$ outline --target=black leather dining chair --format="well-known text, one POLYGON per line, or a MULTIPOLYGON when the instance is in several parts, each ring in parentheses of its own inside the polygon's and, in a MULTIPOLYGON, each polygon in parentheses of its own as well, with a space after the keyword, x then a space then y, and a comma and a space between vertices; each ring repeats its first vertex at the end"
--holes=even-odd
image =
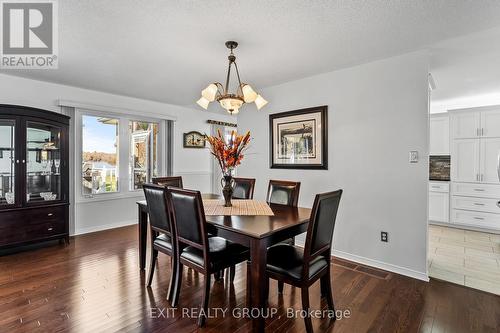
POLYGON ((232 198, 237 199, 253 199, 254 193, 255 184, 256 180, 253 178, 242 178, 234 177, 234 186, 232 198))
MULTIPOLYGON (((299 198, 300 188, 301 183, 299 182, 279 180, 270 180, 269 182, 267 196, 267 202, 271 204, 277 204, 289 206, 297 207, 299 198)), ((283 242, 279 242, 291 245, 295 245, 295 240, 292 238, 281 241, 283 242)), ((278 284, 278 289, 281 294, 283 291, 284 285, 281 281, 278 284)))
MULTIPOLYGON (((209 237, 206 228, 206 220, 201 196, 200 192, 169 187, 167 194, 169 209, 172 216, 172 224, 175 231, 178 251, 177 256, 178 265, 174 285, 174 292, 171 301, 171 306, 176 306, 178 301, 182 283, 182 279, 183 265, 187 266, 204 275, 204 290, 201 307, 206 315, 208 309, 211 279, 211 275, 233 265, 249 259, 249 249, 241 245, 229 241, 220 237, 209 237)), ((201 315, 198 319, 198 324, 201 328, 205 323, 206 317, 201 315)))
POLYGON ((171 256, 171 260, 172 270, 169 287, 167 294, 167 299, 171 299, 173 287, 173 282, 177 268, 177 264, 175 259, 176 245, 173 239, 175 238, 172 232, 171 223, 167 203, 167 189, 162 186, 150 184, 144 184, 143 187, 144 192, 147 203, 149 213, 151 245, 151 260, 149 268, 149 275, 147 285, 149 288, 151 285, 157 260, 158 251, 171 256))
POLYGON ((297 207, 298 203, 301 182, 288 181, 278 180, 270 180, 268 185, 267 200, 268 203, 285 205, 290 206, 297 207))
POLYGON ((166 177, 157 177, 152 179, 153 184, 155 184, 166 187, 170 186, 178 188, 183 188, 183 184, 182 177, 180 176, 170 176, 166 177))
MULTIPOLYGON (((291 245, 280 243, 269 248, 267 258, 267 273, 270 278, 301 288, 302 304, 303 309, 309 314, 309 287, 319 279, 321 283, 321 296, 326 298, 329 310, 335 312, 332 293, 330 267, 331 248, 337 212, 342 194, 342 189, 337 191, 316 195, 308 227, 305 245, 304 249, 291 245)), ((308 314, 304 319, 307 333, 313 333, 311 318, 308 314)))

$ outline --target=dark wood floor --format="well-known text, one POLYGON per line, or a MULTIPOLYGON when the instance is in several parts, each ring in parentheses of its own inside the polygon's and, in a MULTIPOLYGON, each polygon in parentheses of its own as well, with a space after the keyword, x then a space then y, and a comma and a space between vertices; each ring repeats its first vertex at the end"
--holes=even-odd
MULTIPOLYGON (((139 332, 197 332, 196 319, 183 316, 180 310, 173 316, 166 298, 170 266, 168 257, 160 255, 159 267, 151 289, 144 288, 144 274, 138 271, 137 234, 135 227, 126 227, 77 237, 67 246, 56 244, 46 248, 0 257, 0 332, 111 332, 116 331, 139 332), (151 318, 151 308, 161 308, 166 318, 151 318)), ((348 310, 351 315, 332 324, 326 319, 313 319, 315 332, 500 332, 500 297, 437 280, 427 283, 349 263, 335 260, 332 269, 334 296, 337 310, 348 310)), ((277 296, 276 283, 271 282, 269 306, 278 310, 277 315, 266 321, 266 332, 304 332, 303 320, 286 317, 287 308, 300 309, 300 292, 287 285, 283 296, 277 296)), ((234 285, 228 285, 223 282, 215 282, 212 289, 210 307, 228 309, 236 314, 245 306, 245 265, 239 265, 234 285)), ((196 308, 200 302, 202 277, 186 269, 179 308, 196 308)), ((208 319, 206 327, 200 332, 250 332, 251 321, 230 316, 222 317, 219 313, 217 318, 208 319)), ((319 285, 312 287, 311 303, 314 309, 326 308, 326 304, 319 300, 319 285)), ((160 316, 160 310, 156 310, 156 317, 160 316)))

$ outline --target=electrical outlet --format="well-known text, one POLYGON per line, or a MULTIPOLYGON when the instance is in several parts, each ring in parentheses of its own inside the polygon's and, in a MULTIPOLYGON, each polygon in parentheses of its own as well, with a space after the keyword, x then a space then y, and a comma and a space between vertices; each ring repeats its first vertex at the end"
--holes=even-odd
POLYGON ((382 231, 381 232, 381 241, 384 242, 388 242, 388 232, 382 231))

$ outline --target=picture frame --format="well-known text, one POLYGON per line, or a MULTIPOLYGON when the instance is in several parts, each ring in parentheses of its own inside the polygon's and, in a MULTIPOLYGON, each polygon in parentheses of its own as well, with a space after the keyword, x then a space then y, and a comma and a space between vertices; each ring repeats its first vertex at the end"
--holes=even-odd
POLYGON ((186 148, 194 148, 198 149, 207 147, 206 146, 206 136, 203 134, 197 131, 191 131, 183 134, 183 147, 186 148))
POLYGON ((308 108, 272 114, 269 117, 269 124, 270 164, 270 168, 279 169, 328 169, 328 120, 327 116, 328 106, 321 106, 308 108))

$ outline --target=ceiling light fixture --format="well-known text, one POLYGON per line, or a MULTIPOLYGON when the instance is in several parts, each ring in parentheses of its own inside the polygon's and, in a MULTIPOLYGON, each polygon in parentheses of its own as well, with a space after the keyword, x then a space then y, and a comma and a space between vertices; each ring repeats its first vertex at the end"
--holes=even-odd
POLYGON ((227 73, 225 86, 218 82, 212 83, 201 92, 201 97, 197 102, 197 104, 206 110, 210 102, 218 101, 223 108, 233 115, 238 113, 243 104, 255 102, 257 109, 259 110, 268 103, 262 96, 255 92, 253 88, 249 85, 241 82, 236 60, 233 51, 238 45, 238 43, 234 41, 226 41, 225 46, 230 49, 230 55, 228 56, 229 64, 227 73), (229 87, 231 68, 233 64, 236 71, 238 82, 238 87, 235 93, 229 93, 229 87))

